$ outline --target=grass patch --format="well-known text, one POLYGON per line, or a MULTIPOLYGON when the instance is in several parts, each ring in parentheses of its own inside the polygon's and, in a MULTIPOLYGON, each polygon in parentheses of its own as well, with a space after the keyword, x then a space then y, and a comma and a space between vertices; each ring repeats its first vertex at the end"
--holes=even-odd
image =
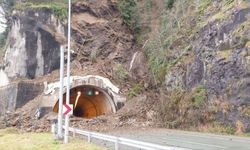
POLYGON ((200 108, 207 100, 207 94, 206 89, 202 86, 198 86, 200 87, 196 87, 193 92, 193 103, 196 108, 200 108))
POLYGON ((165 4, 167 9, 169 9, 173 8, 175 1, 176 0, 165 0, 165 4))
POLYGON ((133 27, 136 23, 136 2, 133 0, 118 0, 118 8, 120 12, 123 19, 124 23, 131 27, 132 25, 133 27))
POLYGON ((213 118, 205 113, 204 110, 207 106, 206 107, 207 101, 207 93, 204 87, 200 86, 196 88, 195 88, 191 91, 184 91, 180 89, 167 93, 161 93, 161 103, 158 104, 157 111, 158 109, 157 115, 157 119, 160 124, 164 127, 171 128, 181 128, 188 129, 192 127, 196 127, 203 123, 210 122, 213 118))
MULTIPOLYGON (((165 58, 172 55, 171 52, 169 52, 168 48, 165 48, 164 45, 163 45, 159 47, 158 48, 157 43, 153 42, 155 43, 149 43, 149 45, 146 45, 146 55, 152 74, 155 84, 158 85, 162 83, 165 79, 166 74, 171 70, 171 68, 175 66, 183 57, 192 47, 193 46, 189 45, 184 48, 180 50, 182 52, 180 54, 176 56, 172 56, 172 57, 176 57, 170 60, 166 60, 165 58)), ((175 55, 174 53, 173 55, 175 55)))
POLYGON ((241 24, 239 25, 238 26, 233 32, 233 36, 239 37, 243 37, 244 36, 244 32, 247 32, 249 28, 250 24, 250 21, 246 21, 241 24))
POLYGON ((129 99, 130 98, 132 98, 136 96, 142 92, 143 90, 143 83, 142 82, 134 85, 133 86, 129 91, 128 94, 129 99))
POLYGON ((91 144, 89 144, 83 141, 84 140, 70 138, 69 143, 70 144, 62 144, 62 143, 55 140, 53 135, 49 133, 26 133, 22 134, 18 133, 18 131, 14 129, 7 129, 3 130, 0 130, 0 135, 4 135, 0 137, 0 149, 2 150, 6 149, 15 150, 77 150, 81 149, 86 150, 100 150, 104 149, 91 144))
POLYGON ((17 3, 14 7, 15 10, 24 10, 29 8, 32 9, 42 9, 46 8, 47 9, 51 9, 55 15, 55 16, 61 20, 65 19, 66 17, 67 19, 68 14, 68 10, 67 5, 64 4, 66 3, 52 2, 48 3, 50 2, 45 3, 47 2, 42 3, 44 2, 34 3, 30 2, 26 2, 24 3, 17 3))
POLYGON ((245 46, 248 47, 250 47, 250 41, 248 41, 245 46))
POLYGON ((226 59, 224 60, 227 61, 231 58, 230 57, 232 52, 230 51, 232 50, 225 50, 221 51, 217 51, 217 56, 220 58, 226 59))
POLYGON ((129 74, 127 70, 120 64, 119 64, 115 65, 115 66, 113 70, 113 74, 114 78, 126 81, 127 79, 128 81, 129 74))
POLYGON ((0 135, 13 134, 19 134, 18 130, 14 128, 8 128, 0 130, 0 135))
POLYGON ((152 10, 153 1, 151 0, 146 0, 145 5, 146 10, 147 12, 151 12, 152 10))
POLYGON ((202 0, 202 1, 198 9, 199 14, 202 15, 203 15, 209 6, 211 5, 212 1, 213 0, 202 0))
POLYGON ((240 110, 241 115, 246 117, 250 117, 250 106, 246 107, 243 107, 241 111, 240 110))
MULTIPOLYGON (((209 22, 213 22, 217 20, 220 21, 228 18, 229 17, 229 13, 226 12, 231 9, 235 6, 235 0, 228 0, 223 2, 222 1, 222 6, 220 10, 219 11, 208 18, 205 18, 205 20, 198 23, 198 27, 201 28, 205 27, 209 22)), ((199 13, 200 15, 204 15, 204 14, 208 9, 211 5, 212 1, 210 0, 208 1, 203 3, 199 9, 199 13)))
POLYGON ((97 55, 97 50, 92 50, 90 55, 90 59, 92 63, 96 63, 97 55))
MULTIPOLYGON (((218 122, 215 122, 211 124, 203 127, 198 128, 198 131, 203 132, 210 133, 225 134, 234 135, 236 131, 235 128, 234 128, 230 125, 226 125, 222 123, 218 122)), ((196 130, 197 132, 197 129, 193 129, 196 130)))
POLYGON ((250 137, 250 133, 245 133, 247 134, 244 134, 241 136, 250 137))

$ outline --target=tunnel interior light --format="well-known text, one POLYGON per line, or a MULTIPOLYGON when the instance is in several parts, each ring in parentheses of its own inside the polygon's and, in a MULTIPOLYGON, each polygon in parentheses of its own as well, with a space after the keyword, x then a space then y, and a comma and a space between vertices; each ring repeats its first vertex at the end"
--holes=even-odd
POLYGON ((99 95, 99 91, 95 91, 95 95, 99 95))
POLYGON ((86 93, 87 96, 93 96, 93 91, 92 90, 88 90, 86 93))
MULTIPOLYGON (((113 98, 109 96, 109 93, 104 93, 107 91, 100 89, 100 88, 89 85, 85 85, 83 86, 75 87, 70 90, 71 92, 70 102, 74 107, 73 112, 73 116, 77 117, 90 119, 102 115, 113 113, 113 103, 110 103, 110 101, 113 98)), ((53 109, 54 112, 58 113, 59 109, 59 103, 57 100, 57 102, 53 109)), ((66 94, 65 93, 64 96, 64 100, 66 96, 66 94)))
POLYGON ((76 109, 77 104, 79 99, 81 95, 81 91, 78 91, 77 93, 77 97, 75 101, 74 109, 76 109))

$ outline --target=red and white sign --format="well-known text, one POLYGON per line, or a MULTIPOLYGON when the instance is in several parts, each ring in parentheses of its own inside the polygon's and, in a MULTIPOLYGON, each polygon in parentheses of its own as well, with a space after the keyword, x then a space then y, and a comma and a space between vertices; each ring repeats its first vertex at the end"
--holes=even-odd
POLYGON ((63 114, 65 117, 68 113, 68 115, 72 115, 73 113, 73 105, 72 104, 68 104, 64 103, 63 108, 63 114))

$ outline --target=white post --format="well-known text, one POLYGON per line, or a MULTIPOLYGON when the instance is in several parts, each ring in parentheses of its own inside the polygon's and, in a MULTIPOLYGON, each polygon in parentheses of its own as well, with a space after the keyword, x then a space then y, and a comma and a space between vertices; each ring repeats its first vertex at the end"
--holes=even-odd
POLYGON ((117 136, 115 144, 115 150, 119 150, 119 140, 117 136))
POLYGON ((52 123, 51 128, 51 133, 53 133, 54 135, 55 131, 55 125, 56 124, 52 123))
POLYGON ((74 127, 73 132, 73 136, 75 139, 76 135, 76 129, 74 127))
MULTIPOLYGON (((70 105, 70 49, 71 43, 70 39, 71 33, 71 0, 69 0, 68 5, 69 3, 68 10, 68 49, 67 56, 68 54, 67 59, 67 87, 66 100, 66 104, 70 105)), ((67 114, 65 118, 65 127, 64 142, 65 144, 68 143, 69 129, 69 115, 67 114)))
POLYGON ((57 139, 63 139, 62 132, 62 126, 63 110, 63 91, 64 83, 63 85, 64 81, 63 82, 64 74, 64 50, 62 46, 60 48, 60 86, 59 97, 59 101, 58 106, 59 104, 58 117, 58 126, 57 135, 57 139))
POLYGON ((89 131, 88 136, 88 143, 92 142, 91 141, 91 133, 89 131))

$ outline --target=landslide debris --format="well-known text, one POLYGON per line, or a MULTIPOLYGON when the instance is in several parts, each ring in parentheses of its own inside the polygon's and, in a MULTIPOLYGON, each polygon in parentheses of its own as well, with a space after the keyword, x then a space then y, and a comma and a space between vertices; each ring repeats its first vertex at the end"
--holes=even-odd
POLYGON ((74 50, 77 54, 75 61, 78 65, 78 69, 82 69, 86 71, 90 74, 95 71, 100 72, 104 72, 108 77, 112 77, 112 65, 113 67, 117 64, 122 64, 126 69, 128 66, 130 61, 133 54, 136 50, 133 34, 132 33, 127 26, 123 23, 116 5, 109 0, 98 1, 93 1, 89 0, 89 1, 75 3, 72 7, 73 13, 72 23, 73 37, 73 44, 74 50))
MULTIPOLYGON (((90 74, 95 75, 100 75, 110 79, 121 87, 122 92, 126 93, 133 82, 130 76, 128 69, 133 55, 138 49, 135 44, 133 33, 124 23, 117 8, 116 3, 109 0, 95 1, 97 0, 86 0, 88 1, 74 3, 72 6, 72 46, 75 56, 72 62, 72 75, 86 75, 90 74)), ((22 107, 18 109, 13 113, 8 112, 7 115, 0 118, 1 122, 0 127, 16 127, 26 132, 35 132, 50 131, 50 119, 56 117, 56 114, 44 112, 45 115, 38 119, 37 119, 35 115, 37 111, 40 100, 38 96, 37 98, 31 101, 22 107)), ((34 81, 44 82, 46 81, 51 82, 59 79, 59 75, 58 71, 54 71, 46 76, 37 77, 34 81)), ((72 118, 73 122, 79 121, 77 126, 95 124, 104 121, 99 121, 103 116, 102 117, 90 120, 85 120, 77 118, 72 118)), ((112 122, 113 117, 117 118, 111 127, 122 126, 123 115, 118 112, 117 116, 110 116, 103 120, 108 120, 112 122)), ((53 35, 57 35, 57 31, 48 29, 50 27, 41 25, 40 27, 53 35)), ((128 123, 123 124, 133 124, 134 121, 130 121, 126 119, 128 123)), ((139 108, 142 101, 136 106, 139 108)), ((140 111, 146 112, 146 108, 140 111)), ((64 39, 63 37, 59 37, 60 39, 64 39)))

